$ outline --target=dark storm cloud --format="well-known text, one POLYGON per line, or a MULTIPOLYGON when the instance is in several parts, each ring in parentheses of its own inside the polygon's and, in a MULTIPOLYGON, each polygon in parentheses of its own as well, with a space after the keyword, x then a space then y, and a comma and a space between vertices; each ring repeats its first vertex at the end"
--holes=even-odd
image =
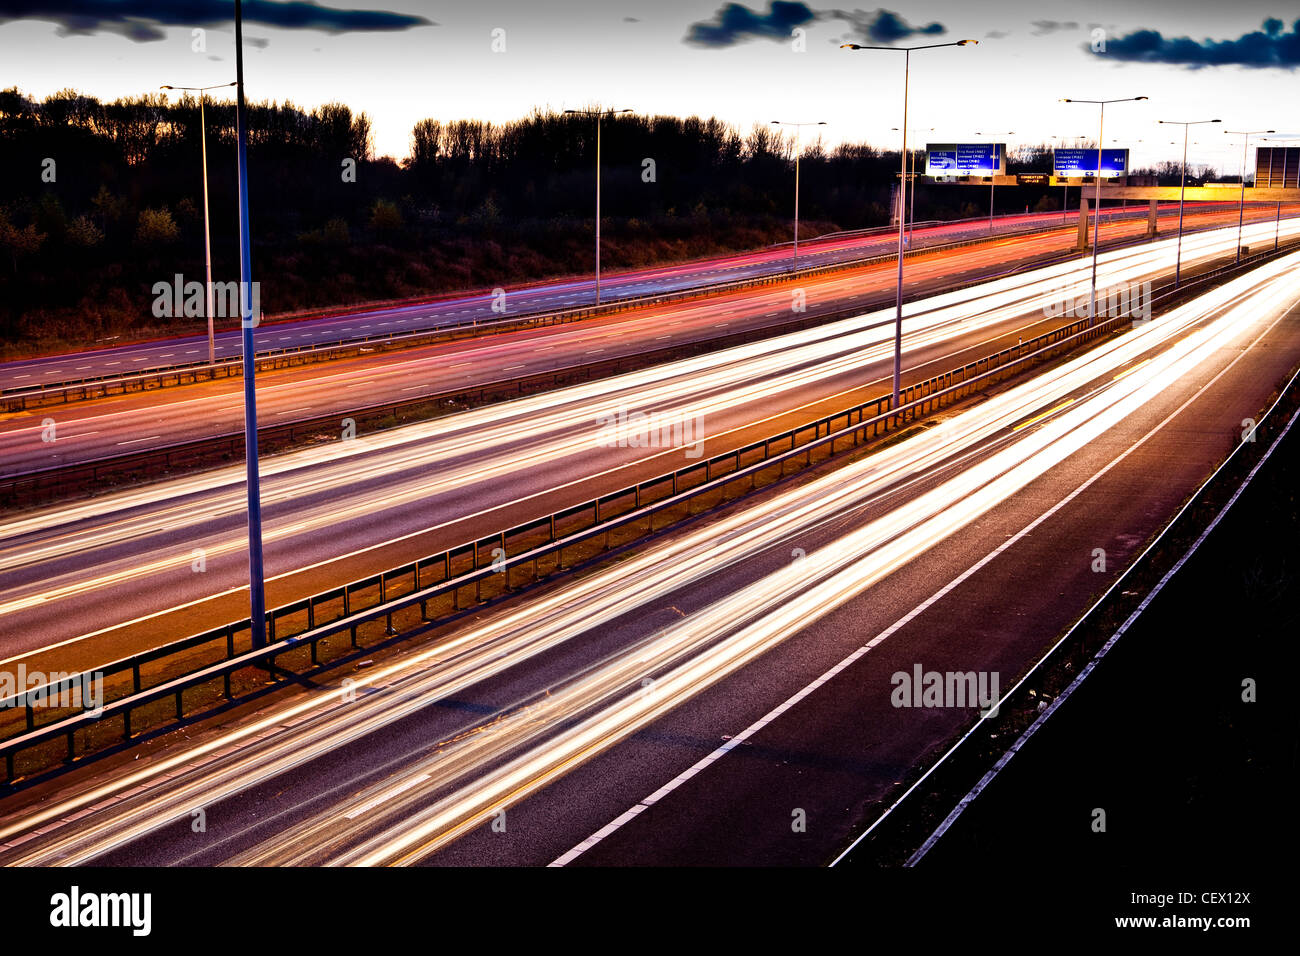
POLYGON ((937 22, 915 27, 890 10, 815 10, 804 3, 774 0, 765 12, 736 3, 728 3, 718 10, 713 19, 691 24, 683 42, 691 45, 710 48, 730 47, 754 38, 787 40, 794 28, 818 21, 837 20, 848 22, 852 38, 879 44, 889 44, 916 35, 935 35, 945 32, 945 27, 937 22))
MULTIPOLYGON (((137 42, 157 41, 166 37, 162 27, 173 26, 191 27, 220 25, 233 21, 233 5, 227 0, 179 0, 163 3, 152 0, 0 0, 0 23, 17 20, 34 19, 55 23, 62 35, 84 35, 98 33, 117 33, 137 42)), ((384 11, 339 9, 301 0, 278 2, 271 0, 249 0, 242 6, 245 21, 287 29, 312 29, 332 33, 356 31, 390 31, 435 24, 423 17, 384 11)))
POLYGON ((690 26, 683 42, 702 47, 726 47, 757 37, 787 40, 793 28, 810 23, 816 19, 816 13, 804 3, 785 0, 773 0, 765 14, 736 3, 728 3, 719 10, 712 21, 695 23, 690 26))
POLYGON ((882 9, 873 11, 856 10, 852 11, 835 10, 829 12, 829 18, 845 20, 850 24, 852 33, 856 38, 868 40, 878 44, 888 44, 917 35, 937 35, 945 32, 945 27, 936 21, 923 26, 912 26, 894 12, 882 9))
POLYGON ((1294 22, 1291 33, 1286 32, 1281 19, 1269 18, 1264 21, 1261 30, 1248 33, 1235 40, 1194 40, 1188 37, 1165 38, 1158 30, 1140 30, 1119 38, 1107 40, 1104 52, 1096 51, 1101 55, 1128 61, 1182 65, 1192 68, 1211 66, 1234 65, 1258 68, 1275 67, 1293 69, 1300 65, 1300 19, 1294 22))

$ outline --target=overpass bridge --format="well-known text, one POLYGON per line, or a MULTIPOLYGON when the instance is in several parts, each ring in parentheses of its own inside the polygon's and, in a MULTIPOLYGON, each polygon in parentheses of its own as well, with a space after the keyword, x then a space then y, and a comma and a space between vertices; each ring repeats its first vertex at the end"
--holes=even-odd
MULTIPOLYGON (((1158 233, 1158 203, 1178 200, 1181 194, 1186 202, 1240 202, 1242 195, 1240 184, 1232 185, 1185 187, 1175 186, 1101 185, 1100 200, 1147 200, 1149 204, 1147 235, 1153 237, 1158 233)), ((1248 187, 1244 191, 1246 203, 1276 203, 1280 218, 1282 203, 1300 203, 1300 188, 1262 187, 1248 187)), ((1081 250, 1088 248, 1090 202, 1098 195, 1095 186, 1080 183, 1082 196, 1080 206, 1079 230, 1077 247, 1081 250)))

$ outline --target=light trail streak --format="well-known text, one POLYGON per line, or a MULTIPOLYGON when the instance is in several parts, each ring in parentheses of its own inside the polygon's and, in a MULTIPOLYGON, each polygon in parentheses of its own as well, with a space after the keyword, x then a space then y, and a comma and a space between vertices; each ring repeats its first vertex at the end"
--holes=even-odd
MULTIPOLYGON (((504 482, 560 461, 574 461, 596 450, 596 417, 625 408, 710 420, 737 413, 888 357, 892 313, 884 310, 770 340, 404 428, 269 459, 264 467, 268 519, 265 539, 269 545, 323 533, 348 523, 371 527, 376 502, 367 496, 337 497, 338 489, 374 481, 387 482, 382 494, 387 507, 407 507, 472 486, 504 482)), ((91 559, 97 574, 71 569, 7 591, 0 603, 0 616, 109 590, 188 563, 193 547, 202 547, 210 560, 237 556, 245 545, 237 521, 219 536, 204 532, 204 527, 239 518, 243 504, 238 467, 95 499, 93 503, 42 511, 0 524, 0 571, 36 566, 43 562, 136 542, 187 527, 185 546, 144 561, 138 554, 98 555, 91 559)), ((1086 290, 1086 267, 1065 263, 913 303, 906 344, 909 352, 1024 315, 1086 290)), ((1131 250, 1119 250, 1103 255, 1105 283, 1135 282, 1168 262, 1172 239, 1131 250)), ((1236 238, 1228 228, 1183 240, 1185 257, 1220 252, 1236 238)), ((433 532, 466 516, 456 517, 328 559, 336 560, 433 532)), ((272 580, 305 570, 301 564, 285 568, 281 559, 272 580)), ((553 485, 515 502, 554 492, 553 485)), ((595 474, 618 472, 626 463, 595 474)), ((1286 225, 1300 232, 1300 221, 1286 225)))
MULTIPOLYGON (((51 831, 27 849, 17 845, 9 862, 84 862, 167 822, 273 776, 623 615, 848 511, 854 513, 958 453, 991 443, 993 451, 935 488, 885 512, 805 558, 757 580, 566 683, 449 742, 432 759, 417 762, 402 776, 342 802, 349 811, 370 800, 398 810, 419 802, 419 815, 370 835, 330 858, 337 863, 409 862, 444 844, 499 806, 514 801, 718 680, 978 517, 1149 402, 1215 353, 1239 341, 1300 296, 1300 255, 1268 265, 1134 331, 942 423, 910 440, 641 552, 621 564, 499 613, 439 646, 404 658, 356 681, 372 691, 345 705, 336 692, 313 695, 173 756, 0 828, 0 840, 11 843, 34 828, 51 831), (1008 434, 1006 428, 1032 410, 1081 391, 1073 405, 1033 431, 1008 434), (639 678, 659 671, 653 696, 633 693, 639 678), (1114 378, 1115 372, 1154 350, 1135 375, 1114 378), (461 788, 428 804, 431 789, 461 788), (59 828, 57 820, 82 817, 74 827, 59 828), (92 805, 102 812, 81 817, 92 805)), ((322 852, 311 820, 295 831, 305 845, 275 839, 240 860, 297 858, 322 852)), ((337 831, 338 814, 330 813, 332 842, 363 836, 361 830, 337 831)), ((356 826, 374 826, 363 812, 356 826)))

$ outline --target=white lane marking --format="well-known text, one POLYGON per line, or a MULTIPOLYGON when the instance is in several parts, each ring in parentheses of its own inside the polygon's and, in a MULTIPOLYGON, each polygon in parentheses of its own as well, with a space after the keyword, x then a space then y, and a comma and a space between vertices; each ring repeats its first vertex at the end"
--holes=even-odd
MULTIPOLYGON (((813 681, 676 777, 550 863, 549 867, 563 867, 587 851, 759 731, 895 633, 1046 521, 1136 451, 1231 369, 1247 353, 1243 351, 1217 375, 1199 389, 1182 405, 1135 443, 1054 505, 950 582, 813 681)), ((1280 317, 1256 338, 1256 343, 1280 322, 1280 317)), ((928 776, 928 772, 893 805, 894 807, 928 776)), ((853 845, 864 837, 864 832, 853 845)))
MULTIPOLYGON (((922 859, 971 803, 987 786, 1031 737, 1086 678, 1100 661, 1193 555, 1218 525, 1248 486, 1300 416, 1297 412, 1251 470, 1225 505, 1189 548, 1148 593, 1130 615, 1116 630, 1071 682, 1018 738, 961 800, 930 836, 905 863, 905 867, 913 867, 922 859)), ((1099 600, 1098 604, 1117 588, 1128 574, 1128 570, 1099 600)), ((1159 537, 1130 566, 1130 570, 1142 557, 1159 543, 1159 537)), ((1226 460, 1201 487, 1205 486, 1228 464, 1226 460)), ((1174 521, 1188 508, 1188 504, 1175 516, 1174 521)), ((1173 520, 1165 528, 1172 526, 1173 520)), ((1060 641, 1069 637, 1068 633, 1060 641)))
POLYGON ((146 441, 155 440, 162 436, 156 435, 154 436, 150 436, 143 438, 129 440, 116 443, 119 446, 132 444, 146 441))

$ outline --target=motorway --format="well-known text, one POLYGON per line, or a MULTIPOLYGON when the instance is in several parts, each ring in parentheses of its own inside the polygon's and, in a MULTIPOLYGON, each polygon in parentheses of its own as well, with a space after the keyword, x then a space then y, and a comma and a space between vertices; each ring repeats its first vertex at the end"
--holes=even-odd
MULTIPOLYGON (((280 605, 673 470, 700 454, 712 456, 887 392, 891 364, 892 310, 882 310, 783 336, 493 406, 274 457, 262 464, 268 605, 280 605), (635 409, 698 425, 703 447, 606 447, 601 415, 635 409)), ((50 670, 88 667, 247 616, 243 468, 230 467, 9 517, 0 522, 0 643, 5 665, 50 670), (204 558, 202 572, 194 571, 196 551, 204 558)), ((923 379, 1069 321, 1044 317, 1044 307, 1085 291, 1089 264, 1075 260, 908 304, 905 344, 908 377, 923 379)), ((1172 239, 1101 254, 1102 283, 1140 281, 1170 268, 1172 239)), ((1235 228, 1188 237, 1182 247, 1190 261, 1235 242, 1235 228)), ((1289 233, 1300 234, 1300 221, 1285 221, 1289 233)))
MULTIPOLYGON (((581 278, 506 289, 504 314, 492 309, 499 304, 493 290, 411 305, 355 311, 295 321, 267 322, 253 333, 257 351, 394 335, 442 326, 497 320, 513 315, 578 308, 595 304, 594 278, 581 278)), ((0 389, 27 387, 206 361, 206 334, 153 340, 0 364, 0 389)), ((697 287, 764 276, 787 270, 791 252, 782 246, 760 251, 602 276, 601 301, 674 292, 697 287)), ((896 233, 885 231, 801 243, 800 269, 890 253, 897 248, 896 233)), ((922 226, 915 231, 914 248, 989 234, 985 219, 922 226)), ((998 217, 996 232, 1013 232, 1037 227, 1052 228, 1062 221, 1060 212, 998 217)), ((220 329, 214 339, 217 360, 241 355, 241 335, 236 316, 233 328, 220 329)), ((1125 217, 1130 225, 1144 223, 1145 207, 1103 212, 1103 238, 1105 242, 1108 216, 1125 217)), ((1162 205, 1162 228, 1168 231, 1176 205, 1162 205)), ((155 297, 151 294, 141 302, 141 319, 146 322, 155 297)), ((1225 217, 1237 215, 1228 204, 1213 204, 1225 217)), ((1273 216, 1272 209, 1254 209, 1254 216, 1273 216)), ((184 281, 199 281, 200 277, 187 276, 184 281)), ((274 280, 260 280, 263 288, 274 280)), ((160 281, 174 282, 169 274, 160 281)))
MULTIPOLYGON (((768 326, 794 318, 792 288, 801 290, 808 316, 889 299, 896 280, 895 266, 884 263, 854 270, 689 302, 664 304, 566 325, 511 333, 262 374, 258 386, 259 421, 264 427, 337 414, 339 434, 346 414, 363 405, 397 401, 562 369, 768 326)), ((113 398, 0 415, 0 475, 21 473, 169 446, 206 437, 243 433, 242 383, 236 378, 132 394, 113 398), (55 441, 47 441, 49 422, 56 423, 55 441)), ((907 274, 909 296, 932 292, 964 279, 1005 273, 1040 256, 1070 253, 1074 229, 1055 229, 910 259, 907 274)), ((1104 227, 1103 238, 1142 236, 1144 219, 1104 227)), ((1189 215, 1189 222, 1202 226, 1235 222, 1236 210, 1189 215)))
MULTIPOLYGON (((892 707, 891 674, 923 668, 998 673, 1004 690, 1117 573, 1240 437, 1241 419, 1256 414, 1300 359, 1300 253, 1255 270, 1027 381, 941 415, 914 436, 803 479, 772 487, 592 573, 540 589, 444 628, 439 638, 351 676, 353 695, 330 688, 293 691, 206 728, 190 728, 7 800, 0 821, 0 861, 9 864, 711 864, 824 862, 919 767, 977 715, 970 707, 892 707), (1091 571, 1098 546, 1109 554, 1106 572, 1091 571)), ((1033 301, 1033 273, 1008 290, 985 289, 967 322, 1033 301)))

